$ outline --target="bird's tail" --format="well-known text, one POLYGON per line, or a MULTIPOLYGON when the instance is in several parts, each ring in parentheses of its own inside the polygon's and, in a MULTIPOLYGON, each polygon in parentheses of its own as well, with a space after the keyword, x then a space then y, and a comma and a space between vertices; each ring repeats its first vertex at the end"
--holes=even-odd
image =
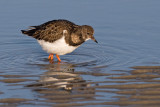
POLYGON ((33 36, 33 34, 37 31, 37 27, 35 26, 31 26, 29 29, 25 30, 21 30, 22 33, 28 35, 29 36, 33 36))

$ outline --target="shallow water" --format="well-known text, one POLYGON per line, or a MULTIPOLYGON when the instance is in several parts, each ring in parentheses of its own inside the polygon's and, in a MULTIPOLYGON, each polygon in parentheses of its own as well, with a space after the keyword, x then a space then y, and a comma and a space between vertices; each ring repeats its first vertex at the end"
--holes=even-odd
POLYGON ((10 1, 0 0, 0 20, 1 18, 0 30, 0 106, 14 106, 23 107, 30 106, 34 107, 65 106, 106 106, 111 106, 115 107, 120 106, 157 106, 160 104, 159 100, 160 90, 160 55, 159 45, 160 37, 159 38, 160 31, 160 20, 159 22, 160 1, 140 0, 113 0, 103 0, 99 2, 95 0, 79 1, 70 0, 70 2, 66 2, 65 0, 56 1, 46 0, 45 1, 39 0, 35 1, 27 0, 28 1, 18 0, 10 1), (88 41, 73 52, 67 55, 61 56, 63 63, 58 63, 56 58, 52 64, 48 60, 48 54, 43 51, 35 39, 26 36, 21 34, 20 30, 25 29, 29 26, 40 24, 53 19, 67 19, 81 25, 82 24, 92 25, 95 30, 95 37, 99 43, 98 45, 92 41, 88 41))

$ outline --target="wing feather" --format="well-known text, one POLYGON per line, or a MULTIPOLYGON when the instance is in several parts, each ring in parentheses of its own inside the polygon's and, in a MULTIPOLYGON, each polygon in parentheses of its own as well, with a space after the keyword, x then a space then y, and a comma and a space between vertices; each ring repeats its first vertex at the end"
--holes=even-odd
POLYGON ((73 23, 69 21, 65 20, 53 20, 48 22, 47 22, 38 26, 31 26, 31 28, 27 31, 22 30, 22 33, 26 34, 33 37, 34 38, 38 39, 39 40, 44 40, 49 42, 53 42, 57 40, 58 39, 60 39, 63 35, 63 31, 66 30, 67 30, 67 33, 70 34, 71 34, 72 30, 73 32, 74 27, 78 26, 73 23))

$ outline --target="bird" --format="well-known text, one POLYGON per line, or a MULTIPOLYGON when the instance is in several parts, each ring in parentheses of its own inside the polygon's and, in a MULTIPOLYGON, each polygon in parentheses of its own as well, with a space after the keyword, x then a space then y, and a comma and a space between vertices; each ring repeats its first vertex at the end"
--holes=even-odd
POLYGON ((60 55, 64 55, 72 52, 86 41, 91 39, 92 40, 97 43, 98 43, 94 36, 94 28, 88 25, 78 25, 70 21, 63 19, 56 19, 58 20, 53 20, 49 21, 37 26, 30 26, 29 29, 25 30, 21 30, 22 34, 24 34, 32 37, 36 39, 41 46, 43 50, 50 54, 49 55, 48 59, 50 60, 54 60, 53 55, 55 54, 59 62, 61 62, 60 55))

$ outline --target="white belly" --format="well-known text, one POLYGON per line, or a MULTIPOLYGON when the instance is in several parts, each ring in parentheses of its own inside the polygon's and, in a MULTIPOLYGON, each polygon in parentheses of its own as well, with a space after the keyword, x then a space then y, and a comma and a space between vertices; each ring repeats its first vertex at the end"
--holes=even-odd
POLYGON ((47 52, 48 53, 56 54, 60 55, 64 55, 65 54, 70 53, 75 50, 78 46, 76 47, 70 46, 67 44, 66 43, 64 37, 64 35, 62 38, 52 43, 47 42, 43 40, 38 40, 38 43, 42 46, 43 50, 47 52))

